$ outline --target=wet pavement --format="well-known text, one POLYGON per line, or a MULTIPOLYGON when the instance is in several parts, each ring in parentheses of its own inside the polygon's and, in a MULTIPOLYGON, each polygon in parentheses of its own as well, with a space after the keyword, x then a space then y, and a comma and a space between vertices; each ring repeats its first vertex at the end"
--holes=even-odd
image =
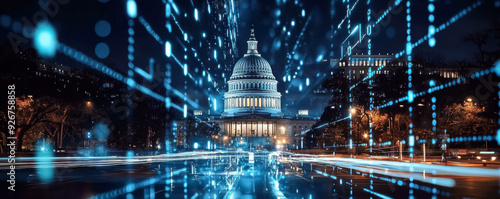
POLYGON ((16 191, 13 196, 6 188, 8 184, 4 183, 2 195, 14 198, 183 198, 187 199, 196 198, 334 198, 465 198, 500 198, 499 169, 479 170, 461 170, 457 167, 447 166, 431 167, 415 163, 395 164, 380 162, 363 162, 347 159, 326 159, 295 157, 273 153, 265 153, 255 154, 255 163, 251 164, 247 153, 218 153, 216 154, 203 154, 181 158, 162 159, 153 157, 135 162, 129 159, 115 160, 114 164, 95 166, 93 160, 86 160, 87 166, 80 161, 75 161, 53 169, 51 180, 41 180, 44 170, 28 167, 16 170, 16 191))

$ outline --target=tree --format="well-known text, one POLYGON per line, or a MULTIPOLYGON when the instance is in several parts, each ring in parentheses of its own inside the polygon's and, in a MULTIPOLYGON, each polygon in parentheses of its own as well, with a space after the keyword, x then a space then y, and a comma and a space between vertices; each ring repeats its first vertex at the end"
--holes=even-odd
POLYGON ((455 103, 444 108, 442 117, 439 118, 438 123, 441 129, 446 129, 448 133, 457 136, 468 136, 482 134, 490 135, 493 134, 496 125, 492 119, 481 116, 483 109, 475 105, 471 102, 467 102, 464 104, 455 103))
POLYGON ((30 130, 37 125, 49 122, 51 122, 48 115, 60 109, 60 105, 55 99, 48 97, 43 97, 39 98, 33 97, 21 96, 16 98, 17 108, 17 130, 16 134, 18 138, 18 142, 17 145, 18 149, 22 150, 23 143, 23 139, 26 133, 30 130))

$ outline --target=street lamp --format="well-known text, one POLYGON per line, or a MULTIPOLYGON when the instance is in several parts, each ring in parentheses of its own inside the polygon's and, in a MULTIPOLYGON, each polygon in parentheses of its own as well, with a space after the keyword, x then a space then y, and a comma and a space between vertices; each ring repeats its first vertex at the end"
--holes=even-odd
POLYGON ((469 102, 472 102, 472 98, 467 98, 468 103, 469 102))
POLYGON ((356 112, 355 108, 351 108, 350 111, 350 112, 353 116, 356 112))

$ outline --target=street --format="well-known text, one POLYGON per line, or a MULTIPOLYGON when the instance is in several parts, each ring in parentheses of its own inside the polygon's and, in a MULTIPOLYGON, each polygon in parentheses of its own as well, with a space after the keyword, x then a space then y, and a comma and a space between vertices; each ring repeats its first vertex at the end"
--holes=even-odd
MULTIPOLYGON (((372 160, 325 156, 302 155, 276 152, 270 153, 255 153, 255 164, 249 164, 249 152, 231 152, 219 151, 217 152, 194 152, 171 155, 126 157, 66 158, 53 158, 51 168, 41 168, 38 163, 40 159, 35 158, 23 160, 16 172, 16 189, 14 193, 16 198, 223 198, 393 198, 493 198, 500 196, 499 190, 500 170, 491 168, 450 166, 380 160, 372 160), (39 176, 52 169, 54 174, 49 182, 42 182, 39 176)), ((6 169, 4 165, 0 165, 2 170, 6 169)), ((6 187, 3 192, 8 195, 6 187)))

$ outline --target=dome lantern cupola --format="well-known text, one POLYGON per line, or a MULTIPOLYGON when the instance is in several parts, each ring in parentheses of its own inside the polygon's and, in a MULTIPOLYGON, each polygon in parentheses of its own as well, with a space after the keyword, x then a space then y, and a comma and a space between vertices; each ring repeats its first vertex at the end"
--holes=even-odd
POLYGON ((253 23, 251 27, 250 37, 248 41, 247 40, 248 47, 247 54, 244 56, 247 56, 251 54, 258 54, 257 46, 258 42, 255 37, 254 28, 253 23))

